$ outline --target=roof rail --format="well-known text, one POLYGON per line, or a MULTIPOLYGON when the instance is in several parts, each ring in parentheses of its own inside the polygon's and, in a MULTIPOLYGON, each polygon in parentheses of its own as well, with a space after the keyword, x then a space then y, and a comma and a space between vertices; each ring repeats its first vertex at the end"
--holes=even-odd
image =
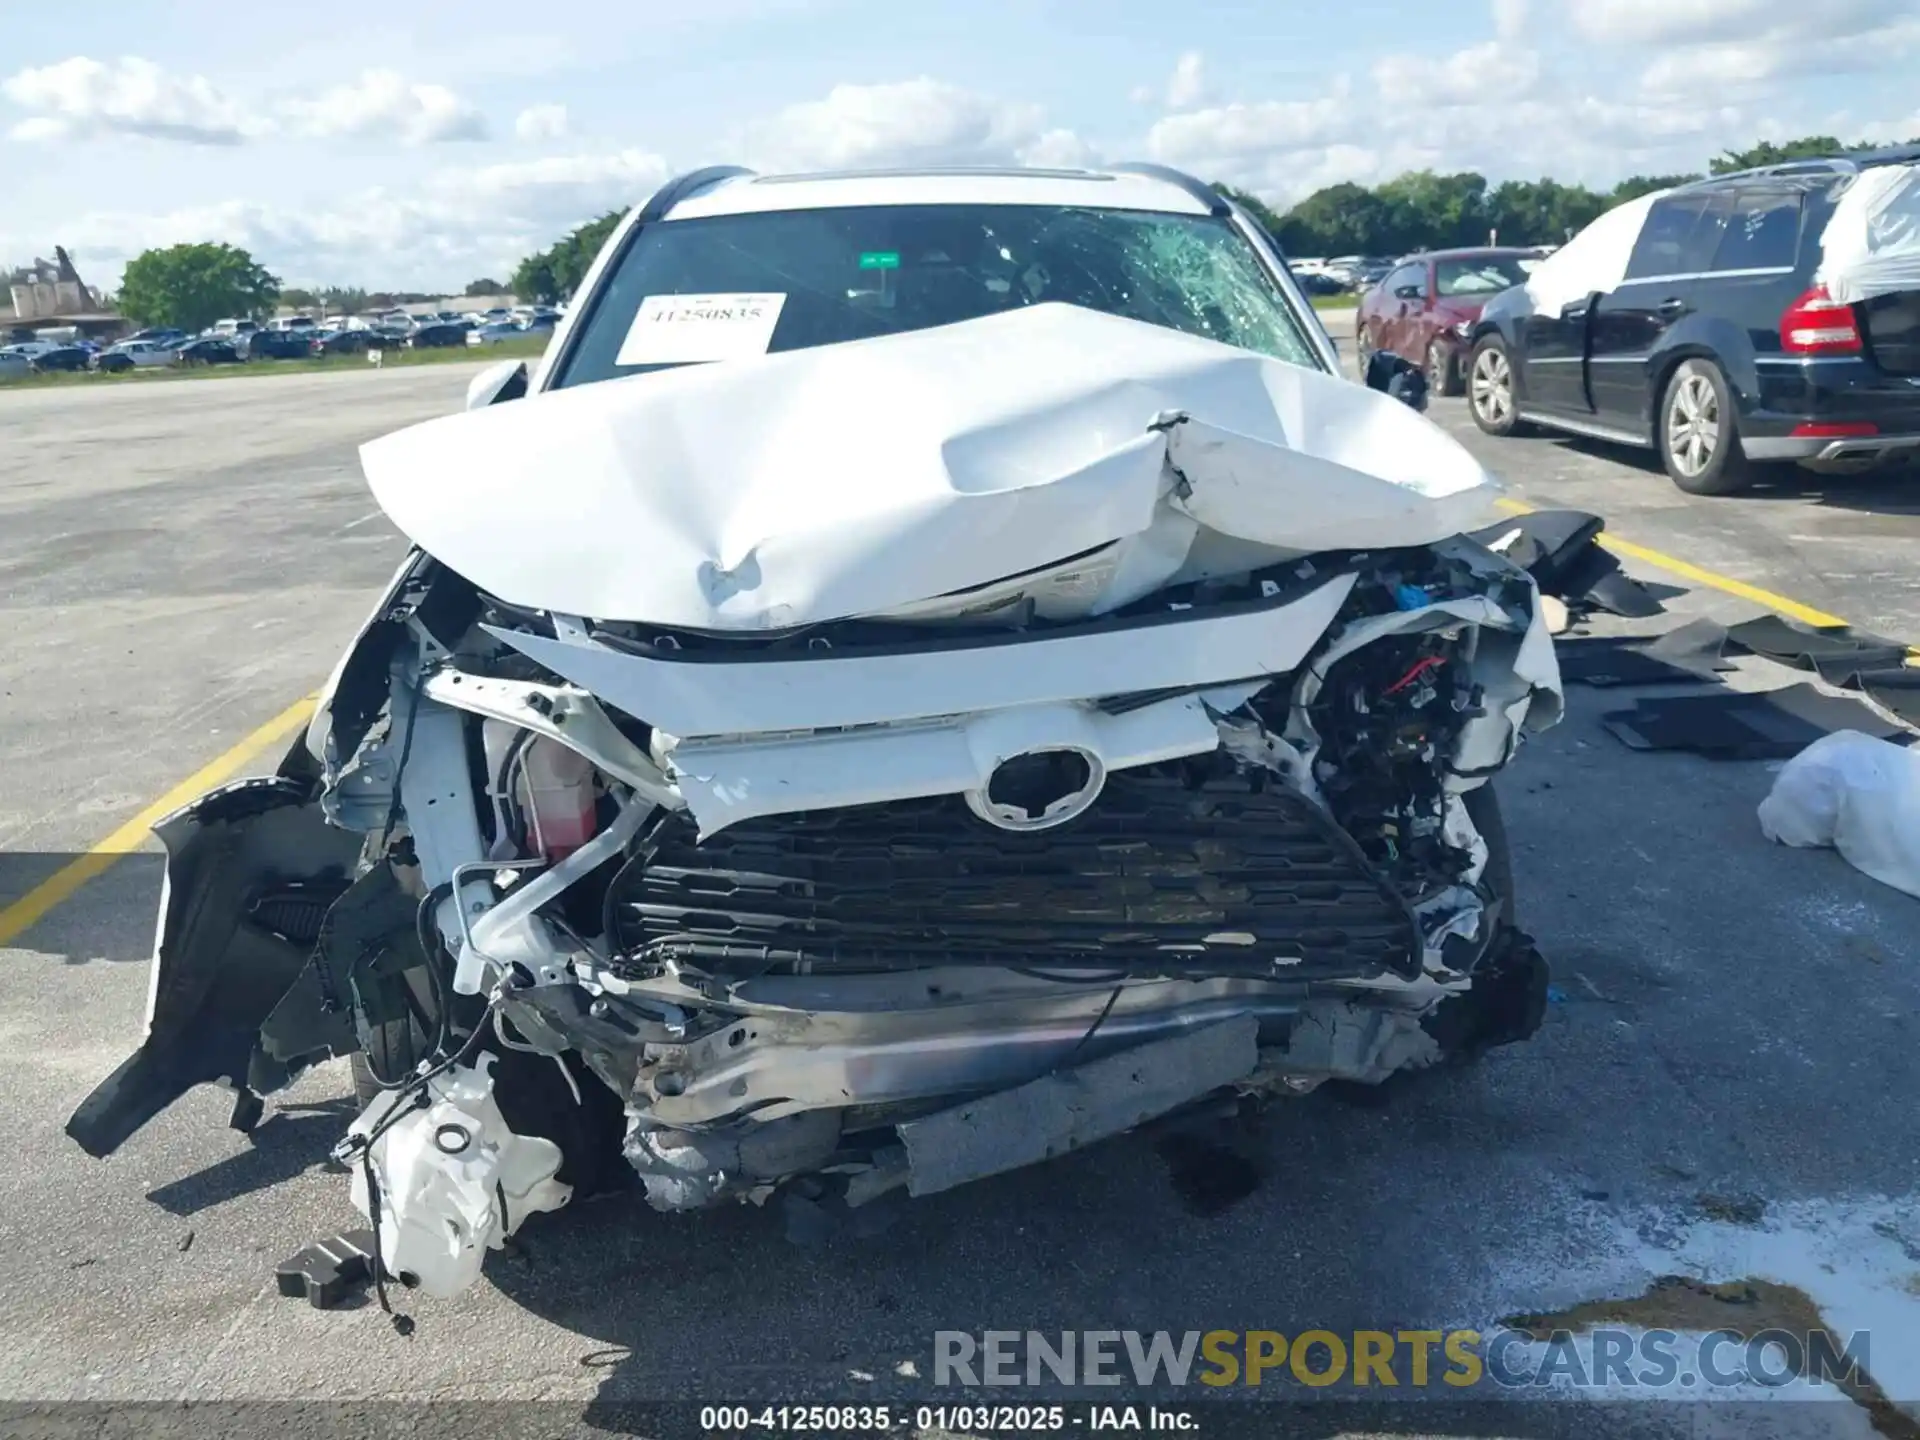
POLYGON ((676 205, 699 191, 723 180, 754 175, 752 170, 738 166, 717 165, 703 168, 672 178, 655 191, 641 207, 637 225, 644 225, 660 220, 676 205))
POLYGON ((1859 166, 1848 158, 1829 158, 1783 162, 1708 175, 1676 188, 1685 189, 1713 186, 1736 181, 1764 178, 1814 177, 1824 175, 1845 176, 1857 173, 1859 166))
POLYGON ((1160 180, 1181 190, 1195 200, 1206 206, 1210 214, 1217 217, 1226 217, 1232 213, 1227 201, 1210 186, 1186 173, 1167 166, 1142 162, 1129 162, 1106 167, 1109 172, 1160 180))

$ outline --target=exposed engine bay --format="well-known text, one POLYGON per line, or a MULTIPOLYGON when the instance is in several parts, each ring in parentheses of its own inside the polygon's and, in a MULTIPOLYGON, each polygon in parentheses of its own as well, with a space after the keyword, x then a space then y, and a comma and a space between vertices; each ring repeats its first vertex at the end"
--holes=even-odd
POLYGON ((1545 966, 1515 922, 1505 837, 1488 781, 1561 705, 1552 647, 1527 573, 1459 534, 1492 485, 1449 439, 1396 402, 1330 377, 1114 317, 1046 307, 935 331, 601 385, 416 427, 363 452, 376 495, 417 544, 327 686, 313 724, 273 777, 220 788, 158 826, 169 856, 146 1041, 74 1114, 68 1133, 104 1156, 195 1083, 234 1086, 237 1124, 312 1063, 354 1054, 365 1108, 339 1149, 391 1273, 449 1295, 530 1215, 605 1184, 621 1158, 658 1209, 764 1200, 793 1184, 856 1207, 895 1190, 918 1196, 1062 1153, 1220 1094, 1293 1094, 1461 1059, 1532 1033, 1545 1000, 1545 966), (809 426, 687 450, 704 414, 794 415, 795 397, 858 393, 879 374, 903 393, 889 423, 791 471, 809 426), (932 407, 907 402, 982 344, 1024 373, 932 407), (563 546, 552 525, 486 507, 536 477, 554 512, 599 517, 563 546), (420 456, 454 442, 456 476, 429 486, 420 456))

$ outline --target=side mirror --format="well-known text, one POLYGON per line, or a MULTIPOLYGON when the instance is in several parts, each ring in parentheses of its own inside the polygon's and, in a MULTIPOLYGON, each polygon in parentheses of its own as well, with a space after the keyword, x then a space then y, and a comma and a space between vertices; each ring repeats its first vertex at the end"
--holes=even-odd
POLYGON ((467 389, 464 409, 471 411, 525 396, 528 388, 528 375, 525 362, 520 360, 507 360, 491 365, 473 377, 467 389))
POLYGON ((1420 300, 1424 298, 1424 290, 1418 284, 1407 284, 1396 288, 1394 292, 1395 297, 1404 300, 1420 300))
POLYGON ((1368 388, 1383 392, 1423 413, 1428 405, 1429 393, 1427 375, 1422 367, 1404 357, 1384 351, 1376 351, 1370 356, 1364 382, 1368 388))

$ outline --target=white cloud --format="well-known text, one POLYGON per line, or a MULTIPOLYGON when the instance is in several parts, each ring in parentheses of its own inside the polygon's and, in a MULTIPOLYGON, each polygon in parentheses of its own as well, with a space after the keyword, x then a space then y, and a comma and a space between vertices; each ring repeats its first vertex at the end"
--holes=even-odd
POLYGON ((629 150, 608 154, 564 156, 440 171, 424 184, 398 194, 376 188, 343 198, 334 208, 271 205, 238 200, 153 215, 98 212, 61 226, 60 235, 84 273, 111 288, 115 269, 147 247, 217 239, 246 249, 288 284, 357 284, 420 289, 455 283, 473 273, 500 273, 590 218, 637 203, 667 178, 667 162, 651 152, 629 150))
POLYGON ((1803 0, 1657 0, 1585 0, 1567 9, 1574 28, 1587 39, 1609 43, 1632 44, 1720 39, 1749 33, 1772 12, 1801 8, 1815 9, 1803 0))
POLYGON ((1390 54, 1375 62, 1371 74, 1383 97, 1397 104, 1415 107, 1450 106, 1485 107, 1490 93, 1498 93, 1506 103, 1533 95, 1541 76, 1541 62, 1537 53, 1496 39, 1437 58, 1416 54, 1390 54))
POLYGON ((565 106, 558 104, 540 104, 523 109, 515 119, 515 135, 522 140, 537 142, 563 138, 568 130, 568 114, 565 106))
POLYGON ((1518 39, 1526 28, 1529 9, 1529 0, 1491 0, 1491 10, 1496 36, 1500 40, 1510 42, 1518 39))
POLYGON ((393 137, 408 145, 487 139, 489 131, 484 115, 446 86, 410 81, 394 71, 368 69, 356 81, 330 89, 313 98, 288 102, 286 115, 299 133, 321 138, 393 137))
POLYGON ((1198 51, 1188 51, 1179 57, 1166 89, 1165 104, 1171 110, 1184 110, 1194 107, 1206 97, 1207 86, 1205 80, 1203 55, 1198 51))
POLYGON ((36 113, 11 127, 12 138, 23 140, 94 137, 117 134, 206 145, 236 144, 263 129, 265 123, 222 94, 205 77, 173 75, 147 59, 129 56, 109 63, 78 56, 48 66, 23 70, 0 82, 0 92, 16 105, 36 113))
POLYGON ((1065 151, 1068 132, 1047 129, 1042 106, 1010 102, 924 76, 913 80, 886 84, 837 86, 822 100, 796 104, 744 129, 735 148, 758 168, 773 170, 840 169, 915 164, 1000 164, 1020 161, 1041 147, 1052 156, 1065 151))

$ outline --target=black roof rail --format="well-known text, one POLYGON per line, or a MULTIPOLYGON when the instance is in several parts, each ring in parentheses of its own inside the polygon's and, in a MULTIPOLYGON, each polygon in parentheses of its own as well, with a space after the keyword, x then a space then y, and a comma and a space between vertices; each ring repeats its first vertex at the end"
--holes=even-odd
POLYGON ((1192 198, 1206 206, 1210 214, 1217 217, 1226 217, 1232 213, 1229 203, 1209 185, 1186 173, 1167 166, 1142 162, 1127 162, 1106 167, 1109 172, 1160 180, 1181 190, 1192 198))
POLYGON ((661 219, 676 205, 699 191, 723 180, 754 175, 752 170, 739 166, 717 165, 701 168, 672 178, 655 191, 641 207, 637 223, 644 225, 661 219))

